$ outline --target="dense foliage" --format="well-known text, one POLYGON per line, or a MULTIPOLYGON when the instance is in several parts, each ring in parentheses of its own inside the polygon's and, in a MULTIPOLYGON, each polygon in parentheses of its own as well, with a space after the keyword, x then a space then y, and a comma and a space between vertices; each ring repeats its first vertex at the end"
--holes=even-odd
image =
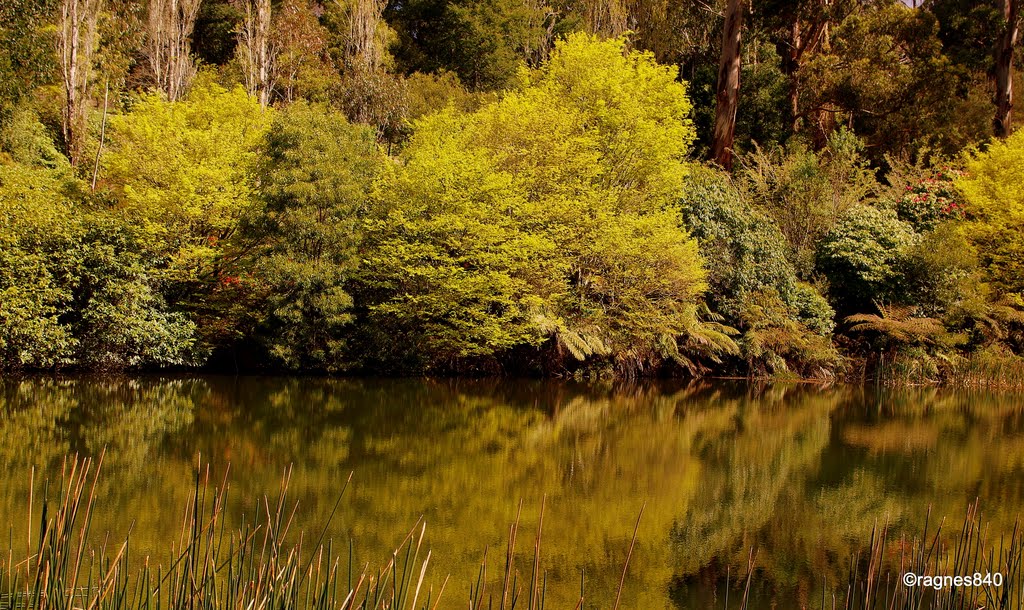
POLYGON ((623 40, 599 42, 578 34, 557 46, 545 67, 524 75, 521 88, 472 114, 445 111, 420 121, 401 158, 402 165, 378 215, 369 222, 369 255, 362 275, 371 327, 387 332, 376 353, 386 356, 389 349, 428 365, 451 363, 470 357, 489 357, 525 344, 543 347, 551 339, 553 348, 581 359, 607 357, 629 371, 666 358, 688 362, 684 346, 692 334, 707 333, 696 314, 705 279, 697 247, 668 206, 681 184, 688 144, 694 134, 685 116, 689 108, 684 87, 675 80, 674 70, 656 65, 651 57, 636 52, 623 55, 623 40))
POLYGON ((267 139, 266 155, 260 170, 264 186, 259 206, 247 221, 242 242, 249 248, 235 266, 239 275, 224 275, 220 282, 237 294, 244 293, 246 285, 261 293, 246 315, 257 317, 256 334, 274 360, 289 368, 335 371, 344 368, 347 358, 345 347, 346 328, 351 322, 353 301, 346 288, 359 264, 359 247, 374 185, 387 169, 386 161, 376 144, 373 132, 365 127, 350 125, 339 112, 299 102, 282 112, 272 126, 267 139))
POLYGON ((907 250, 914 244, 916 234, 891 211, 867 206, 859 206, 849 209, 822 239, 819 245, 817 267, 830 279, 832 296, 848 312, 862 311, 873 302, 891 302, 907 298, 900 294, 905 273, 904 264, 907 250))
POLYGON ((0 234, 0 353, 6 368, 55 368, 68 365, 105 369, 150 365, 184 364, 192 362, 195 327, 182 313, 168 311, 143 246, 145 235, 109 213, 91 210, 73 201, 75 190, 81 187, 60 170, 9 165, 0 167, 0 216, 3 228, 0 234))
POLYGON ((211 365, 323 372, 442 372, 576 374, 730 373, 827 377, 902 359, 931 380, 982 357, 1015 363, 1024 344, 1023 138, 992 140, 989 76, 998 12, 935 0, 918 9, 888 0, 858 3, 766 2, 745 24, 734 167, 730 174, 701 160, 710 147, 721 22, 716 3, 667 8, 648 3, 475 0, 418 0, 406 3, 200 0, 195 22, 163 24, 144 2, 8 2, 0 11, 0 366, 9 370, 211 365), (172 64, 156 46, 160 26, 190 31, 172 64), (174 89, 165 85, 175 69, 183 77, 174 89))
POLYGON ((1020 179, 1024 166, 1024 133, 1016 133, 1005 141, 992 143, 984 153, 973 155, 966 162, 966 175, 957 181, 963 194, 969 219, 964 231, 978 250, 987 273, 994 285, 1019 299, 1024 293, 1024 205, 1024 186, 1020 179))

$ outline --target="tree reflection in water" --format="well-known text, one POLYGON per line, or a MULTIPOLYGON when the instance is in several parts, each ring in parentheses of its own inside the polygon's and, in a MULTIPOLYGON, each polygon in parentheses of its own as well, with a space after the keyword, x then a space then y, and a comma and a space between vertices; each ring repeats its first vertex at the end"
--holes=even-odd
MULTIPOLYGON (((819 595, 822 580, 844 581, 850 555, 865 548, 874 524, 887 519, 898 533, 917 532, 930 505, 934 514, 957 520, 976 496, 992 529, 1010 528, 1024 498, 1024 417, 1017 397, 935 390, 899 390, 712 382, 613 385, 497 380, 345 380, 297 378, 118 378, 25 379, 0 382, 0 520, 14 523, 14 540, 22 539, 31 468, 53 475, 66 454, 94 455, 107 448, 93 532, 122 537, 134 519, 133 556, 165 558, 193 481, 196 457, 231 469, 229 514, 238 519, 261 496, 275 493, 283 470, 292 464, 291 498, 298 502, 296 530, 318 531, 350 471, 356 476, 329 534, 341 544, 352 538, 358 563, 383 561, 420 515, 425 516, 435 589, 447 574, 464 589, 475 579, 484 548, 491 548, 489 575, 498 580, 507 530, 523 500, 523 532, 533 529, 543 497, 546 504, 542 547, 550 608, 575 605, 580 569, 586 569, 588 600, 612 599, 639 507, 647 502, 623 597, 635 608, 706 607, 725 596, 726 572, 742 573, 750 547, 758 548, 754 587, 756 604, 790 607, 819 595)), ((461 589, 447 601, 454 605, 464 597, 461 589)))

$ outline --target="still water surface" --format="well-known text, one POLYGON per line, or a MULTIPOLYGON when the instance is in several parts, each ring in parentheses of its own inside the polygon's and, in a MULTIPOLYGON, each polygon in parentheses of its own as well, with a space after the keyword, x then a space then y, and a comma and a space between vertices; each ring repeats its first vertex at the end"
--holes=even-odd
POLYGON ((341 546, 352 540, 357 564, 381 565, 421 516, 427 522, 425 545, 433 551, 428 580, 436 591, 447 574, 446 607, 463 608, 486 548, 493 577, 501 572, 508 529, 522 500, 521 567, 527 571, 540 505, 545 504, 541 559, 548 578, 548 608, 575 608, 581 570, 586 572, 588 607, 610 608, 638 513, 645 506, 623 596, 622 608, 718 608, 728 588, 732 607, 742 591, 735 574, 742 573, 751 547, 758 551, 752 586, 756 608, 817 607, 822 583, 845 583, 851 555, 865 550, 874 524, 888 520, 895 534, 919 532, 927 512, 957 523, 976 498, 993 533, 1009 532, 1024 505, 1024 403, 1020 396, 950 391, 705 382, 615 386, 532 381, 333 380, 300 378, 145 377, 125 379, 28 379, 0 381, 0 525, 11 525, 15 542, 23 537, 31 466, 54 475, 66 454, 94 455, 106 448, 93 532, 122 538, 132 523, 133 557, 165 562, 193 482, 197 455, 219 474, 230 464, 229 515, 251 512, 254 498, 276 495, 283 471, 292 466, 290 498, 298 503, 295 528, 317 535, 349 473, 354 478, 328 533, 341 546))

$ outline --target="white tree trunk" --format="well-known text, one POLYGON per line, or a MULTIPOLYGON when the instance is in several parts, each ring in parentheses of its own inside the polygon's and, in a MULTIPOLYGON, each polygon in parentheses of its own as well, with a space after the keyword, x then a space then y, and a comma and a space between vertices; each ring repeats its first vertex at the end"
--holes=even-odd
POLYGON ((62 0, 57 43, 64 97, 62 111, 62 130, 67 154, 73 166, 77 166, 81 156, 86 122, 86 114, 93 64, 93 59, 97 43, 97 21, 102 8, 102 0, 62 0))
POLYGON ((587 0, 584 5, 584 15, 589 31, 600 36, 612 38, 618 37, 626 33, 630 29, 629 22, 629 14, 624 0, 587 0))
POLYGON ((377 40, 377 31, 386 3, 382 0, 353 0, 350 8, 349 19, 349 33, 346 48, 346 59, 349 66, 357 71, 366 73, 375 72, 383 63, 383 50, 377 40))
POLYGON ((191 56, 189 38, 192 34, 200 5, 200 0, 150 0, 148 16, 146 51, 154 76, 157 87, 172 101, 177 100, 186 93, 196 72, 195 64, 191 56))
POLYGON ((270 0, 245 0, 245 17, 239 35, 239 43, 238 56, 242 66, 245 85, 250 94, 257 98, 265 108, 269 103, 276 83, 275 62, 277 53, 271 41, 271 29, 272 17, 270 0))

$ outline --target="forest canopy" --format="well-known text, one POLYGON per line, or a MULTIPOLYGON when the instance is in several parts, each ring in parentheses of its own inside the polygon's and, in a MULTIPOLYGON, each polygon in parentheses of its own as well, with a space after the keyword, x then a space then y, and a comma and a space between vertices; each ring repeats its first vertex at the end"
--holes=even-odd
POLYGON ((734 0, 671 6, 645 0, 329 0, 12 0, 0 6, 0 370, 200 367, 344 373, 434 373, 572 375, 732 374, 828 378, 880 371, 913 382, 1022 365, 1024 344, 1024 140, 1014 129, 1019 0, 988 0, 977 6, 934 0, 912 7, 894 0, 744 3, 734 0))

